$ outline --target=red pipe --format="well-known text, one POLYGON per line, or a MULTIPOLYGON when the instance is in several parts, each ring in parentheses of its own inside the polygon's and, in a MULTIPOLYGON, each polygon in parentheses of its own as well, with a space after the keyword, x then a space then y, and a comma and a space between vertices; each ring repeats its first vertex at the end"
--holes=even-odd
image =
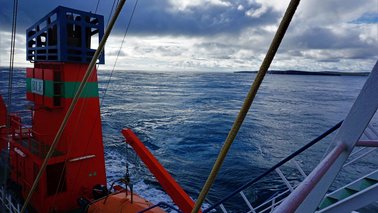
POLYGON ((356 146, 371 147, 378 147, 378 141, 376 140, 361 140, 357 142, 356 145, 356 146))
POLYGON ((168 172, 145 146, 133 132, 129 129, 123 129, 122 133, 126 139, 127 143, 132 146, 135 151, 147 167, 156 178, 163 188, 168 194, 174 202, 184 213, 191 212, 194 206, 194 202, 189 196, 174 179, 168 172))

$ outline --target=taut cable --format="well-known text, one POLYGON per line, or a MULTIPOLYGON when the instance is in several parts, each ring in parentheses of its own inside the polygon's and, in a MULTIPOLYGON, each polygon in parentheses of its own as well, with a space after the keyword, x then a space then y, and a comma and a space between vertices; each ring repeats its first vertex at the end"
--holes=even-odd
POLYGON ((202 190, 191 213, 197 213, 200 209, 201 206, 221 167, 230 147, 232 144, 247 114, 251 106, 259 88, 277 51, 295 12, 300 0, 291 0, 289 5, 280 24, 272 41, 269 49, 265 57, 253 83, 251 87, 235 121, 227 137, 214 165, 202 190))
POLYGON ((94 69, 96 62, 100 55, 103 49, 113 27, 126 1, 127 0, 121 0, 114 15, 107 28, 97 50, 96 51, 90 63, 75 95, 72 100, 70 107, 69 107, 65 116, 55 137, 47 154, 38 173, 30 191, 27 197, 21 210, 21 213, 24 213, 33 193, 35 190, 43 173, 46 168, 48 161, 51 157, 60 139, 67 124, 68 120, 73 112, 81 94, 86 84, 94 69))

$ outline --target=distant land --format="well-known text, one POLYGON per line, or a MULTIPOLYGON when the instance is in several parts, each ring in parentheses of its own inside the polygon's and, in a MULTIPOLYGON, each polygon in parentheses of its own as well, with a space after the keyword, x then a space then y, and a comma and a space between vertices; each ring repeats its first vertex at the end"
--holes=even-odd
MULTIPOLYGON (((369 72, 352 72, 332 71, 312 71, 292 70, 269 70, 268 73, 271 74, 293 75, 313 75, 332 76, 367 76, 371 73, 369 72)), ((234 73, 257 73, 257 71, 234 71, 234 73)), ((0 67, 0 71, 5 71, 9 70, 9 67, 0 67)), ((14 67, 15 70, 20 70, 26 69, 23 67, 14 67)), ((143 70, 134 70, 137 71, 145 71, 143 70)), ((149 70, 144 70, 147 71, 149 70)))
MULTIPOLYGON (((275 74, 294 75, 316 75, 335 76, 367 76, 371 73, 369 72, 346 72, 326 71, 309 71, 291 70, 271 70, 267 72, 270 74, 275 74)), ((233 73, 257 73, 257 71, 236 71, 233 73)))

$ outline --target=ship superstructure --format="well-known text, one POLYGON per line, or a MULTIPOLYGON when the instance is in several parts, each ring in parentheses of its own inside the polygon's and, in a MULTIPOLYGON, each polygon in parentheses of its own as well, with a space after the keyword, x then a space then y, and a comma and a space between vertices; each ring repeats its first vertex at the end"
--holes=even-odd
MULTIPOLYGON (((30 128, 25 127, 20 116, 16 114, 10 114, 10 131, 12 136, 10 143, 10 179, 13 184, 19 186, 22 197, 26 197, 31 188, 37 174, 71 102, 95 51, 91 46, 99 42, 104 32, 104 23, 103 16, 58 6, 57 8, 37 22, 27 30, 27 60, 34 62, 34 67, 26 69, 27 100, 31 101, 33 105, 31 110, 32 124, 30 128)), ((55 150, 42 176, 38 186, 30 202, 32 207, 38 212, 65 211, 79 208, 77 200, 80 196, 86 199, 94 199, 93 187, 106 188, 105 166, 100 114, 97 75, 95 69, 82 94, 55 150)), ((1 143, 1 147, 6 147, 7 137, 1 143)), ((102 55, 98 63, 104 63, 104 55, 102 55)))
MULTIPOLYGON (((26 33, 27 41, 27 59, 34 64, 34 68, 26 68, 26 97, 32 104, 31 110, 27 112, 31 118, 31 126, 25 125, 22 120, 24 113, 9 113, 3 100, 0 95, 0 146, 3 156, 8 160, 3 161, 6 166, 9 159, 9 167, 6 171, 6 188, 0 189, 0 201, 9 212, 20 212, 20 203, 31 195, 30 201, 24 202, 30 206, 29 210, 37 212, 70 212, 78 210, 92 212, 110 212, 122 210, 122 212, 163 212, 161 206, 172 209, 176 208, 163 202, 155 205, 134 193, 128 174, 111 184, 111 188, 107 189, 102 133, 97 75, 96 66, 90 71, 91 63, 103 64, 105 60, 104 54, 96 55, 96 49, 103 42, 104 32, 104 16, 59 6, 29 28, 26 33), (14 194, 20 198, 17 202, 10 194, 14 194), (47 159, 47 166, 43 170, 43 164, 47 159), (84 82, 84 87, 80 92, 80 85, 84 82), (89 80, 84 80, 89 72, 89 80), (79 93, 77 102, 74 101, 79 93), (34 190, 33 185, 38 182, 34 190), (40 171, 42 175, 38 178, 40 171)), ((139 140, 134 136, 131 142, 146 156, 141 160, 148 160, 147 165, 151 169, 168 193, 174 196, 173 200, 179 201, 178 206, 188 211, 193 207, 194 203, 157 160, 139 140)), ((123 133, 128 137, 133 133, 123 133)))

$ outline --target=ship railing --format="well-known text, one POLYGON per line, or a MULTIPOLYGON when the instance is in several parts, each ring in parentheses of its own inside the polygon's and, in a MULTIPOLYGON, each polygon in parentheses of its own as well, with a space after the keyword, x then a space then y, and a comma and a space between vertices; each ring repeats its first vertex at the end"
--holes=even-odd
POLYGON ((173 212, 183 213, 178 209, 174 207, 175 206, 169 204, 165 202, 160 202, 158 203, 140 211, 137 213, 143 213, 147 212, 156 208, 162 208, 166 210, 169 210, 170 212, 175 211, 173 212))
MULTIPOLYGON (((352 175, 357 178, 366 175, 362 172, 356 172, 356 168, 362 168, 366 167, 366 163, 371 161, 371 159, 367 159, 377 151, 378 145, 378 132, 370 122, 359 140, 356 144, 353 150, 346 161, 343 165, 339 173, 339 177, 351 176, 352 175), (354 175, 350 173, 358 173, 354 175)), ((335 191, 342 187, 343 181, 334 181, 331 187, 335 191)))
POLYGON ((372 126, 374 125, 369 124, 365 130, 363 134, 363 136, 359 142, 358 141, 355 148, 349 157, 348 161, 343 165, 343 169, 344 168, 365 157, 376 150, 378 142, 377 140, 378 136, 378 131, 372 126))
MULTIPOLYGON (((307 177, 305 172, 300 165, 300 163, 295 158, 314 145, 321 141, 340 127, 342 122, 340 122, 334 126, 312 141, 299 149, 257 177, 243 185, 222 199, 203 211, 204 213, 208 212, 212 212, 220 209, 224 213, 228 212, 226 207, 229 200, 234 199, 239 195, 245 204, 246 213, 254 213, 271 212, 298 186, 300 182, 307 177), (287 189, 282 189, 274 194, 269 198, 264 201, 259 203, 252 199, 248 199, 249 192, 253 191, 254 186, 265 178, 273 179, 273 172, 277 173, 282 182, 282 186, 287 189), (283 171, 285 166, 291 169, 290 175, 285 175, 283 171), (293 165, 288 165, 290 163, 293 165)), ((370 154, 377 150, 378 142, 378 133, 371 124, 369 124, 360 140, 360 142, 356 144, 355 150, 351 155, 347 162, 344 164, 344 168, 349 166, 354 163, 356 163, 370 154)))
MULTIPOLYGON (((358 143, 368 146, 375 144, 376 145, 377 141, 369 141, 368 143, 361 141, 361 137, 377 111, 378 107, 378 100, 376 94, 378 87, 378 60, 374 67, 349 112, 345 118, 343 123, 333 140, 335 146, 332 150, 312 171, 308 176, 274 211, 277 212, 314 212, 319 208, 327 211, 332 209, 341 212, 358 209, 376 201, 376 197, 374 192, 378 192, 378 184, 371 184, 370 180, 377 181, 374 176, 377 170, 358 179, 350 184, 360 184, 368 179, 369 184, 359 188, 353 189, 349 191, 349 185, 347 185, 332 193, 326 194, 330 189, 331 185, 335 183, 334 179, 341 175, 339 174, 354 148, 358 143)), ((371 161, 370 164, 375 164, 371 161)))
MULTIPOLYGON (((21 111, 14 112, 9 114, 11 131, 13 137, 20 137, 22 136, 22 132, 26 132, 26 129, 30 128, 30 125, 26 124, 31 122, 33 114, 33 111, 29 110, 23 110, 21 111), (26 122, 23 121, 27 120, 26 121, 26 122)), ((24 133, 25 135, 28 133, 24 133)))
POLYGON ((26 148, 31 152, 40 156, 42 156, 48 151, 49 147, 43 143, 41 142, 45 141, 45 139, 49 137, 49 135, 43 134, 40 133, 34 130, 29 126, 24 124, 21 119, 20 112, 17 112, 17 114, 12 114, 10 118, 11 126, 11 132, 12 138, 26 148))
MULTIPOLYGON (((322 134, 318 137, 302 147, 284 159, 279 162, 257 177, 246 183, 231 193, 202 212, 204 212, 205 213, 217 208, 220 205, 224 203, 240 193, 240 192, 244 193, 243 191, 250 188, 252 186, 275 171, 280 171, 280 169, 279 168, 291 160, 322 140, 340 127, 342 122, 339 122, 339 123, 329 129, 322 134)), ((252 212, 256 212, 257 211, 253 208, 249 208, 252 212)), ((248 201, 247 206, 253 206, 249 203, 248 199, 243 199, 248 201)), ((221 208, 223 212, 226 212, 224 206, 224 204, 222 208, 221 208)), ((273 197, 272 199, 269 200, 273 200, 273 197)), ((275 202, 277 201, 276 199, 275 202)))
POLYGON ((13 198, 11 194, 7 193, 6 192, 3 187, 0 187, 0 198, 1 204, 0 206, 2 209, 1 213, 2 212, 5 210, 5 212, 13 213, 17 213, 21 212, 21 207, 20 203, 19 203, 13 198))

